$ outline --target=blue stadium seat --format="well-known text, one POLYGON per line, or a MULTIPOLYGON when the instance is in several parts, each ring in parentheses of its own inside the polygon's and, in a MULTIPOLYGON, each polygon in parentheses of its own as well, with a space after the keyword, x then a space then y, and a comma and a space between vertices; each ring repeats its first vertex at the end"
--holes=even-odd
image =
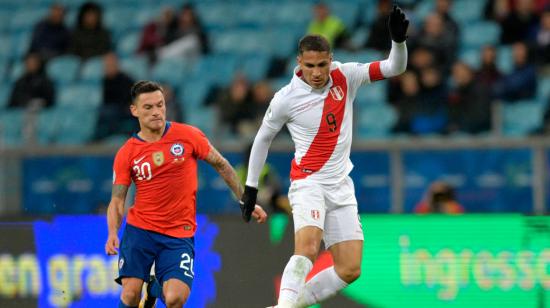
POLYGON ((274 25, 275 24, 282 25, 295 24, 300 24, 303 28, 303 32, 307 31, 307 26, 308 22, 312 19, 312 7, 311 3, 306 2, 292 1, 284 1, 278 3, 279 7, 275 10, 268 13, 272 15, 274 25))
POLYGON ((55 139, 57 144, 74 145, 82 145, 89 141, 92 137, 95 130, 97 119, 97 112, 95 109, 85 108, 59 108, 56 112, 60 124, 58 132, 55 139))
POLYGON ((368 63, 369 62, 384 60, 385 58, 381 52, 376 50, 370 49, 365 49, 358 52, 350 52, 342 50, 336 50, 334 53, 334 60, 339 61, 343 63, 352 62, 368 63))
POLYGON ((31 31, 36 23, 47 16, 47 9, 38 7, 39 8, 34 8, 27 6, 21 6, 17 11, 13 13, 10 24, 10 29, 12 32, 21 31, 31 31))
POLYGON ((113 41, 118 41, 125 34, 132 30, 138 30, 137 26, 134 24, 133 19, 137 11, 131 5, 126 7, 111 7, 104 11, 104 15, 103 18, 105 26, 110 30, 113 36, 113 41))
POLYGON ((416 15, 416 20, 421 21, 423 21, 427 16, 433 12, 435 8, 433 0, 423 0, 415 6, 414 15, 416 15))
POLYGON ((0 58, 0 83, 1 83, 8 80, 8 69, 9 67, 7 61, 1 60, 0 58))
POLYGON ((192 115, 186 119, 188 124, 195 126, 202 130, 208 137, 214 136, 215 126, 217 122, 216 111, 212 108, 207 108, 204 107, 200 108, 196 108, 187 113, 192 115))
POLYGON ((329 4, 331 11, 335 16, 339 17, 346 26, 346 27, 350 32, 354 29, 356 24, 359 20, 359 3, 355 2, 335 1, 329 4))
POLYGON ((484 1, 474 0, 463 0, 461 1, 456 1, 452 2, 451 8, 450 12, 452 17, 460 24, 464 24, 477 21, 482 20, 483 6, 484 8, 485 3, 484 1))
POLYGON ((51 78, 57 83, 62 85, 71 83, 76 80, 80 65, 80 60, 77 56, 65 55, 52 59, 47 65, 46 69, 49 76, 51 78))
POLYGON ((120 64, 121 70, 125 72, 131 76, 135 80, 143 80, 148 79, 149 74, 149 70, 148 61, 144 56, 131 56, 133 57, 123 58, 120 60, 120 64))
POLYGON ((100 106, 102 102, 102 90, 99 85, 85 84, 74 84, 72 85, 68 85, 60 88, 57 101, 56 106, 62 107, 75 108, 83 108, 94 109, 100 106))
POLYGON ((82 64, 82 68, 80 74, 80 81, 89 83, 93 83, 97 84, 101 82, 104 74, 103 58, 100 56, 97 57, 91 58, 87 60, 82 64))
POLYGON ((183 81, 187 71, 187 65, 184 59, 176 58, 166 58, 158 61, 152 69, 151 74, 152 79, 176 87, 183 81))
POLYGON ((497 57, 496 62, 498 69, 499 69, 504 73, 508 73, 512 72, 514 64, 513 63, 513 59, 512 50, 511 46, 498 46, 497 49, 497 57))
POLYGON ((17 62, 13 62, 7 77, 8 81, 13 82, 14 82, 23 75, 25 68, 24 63, 23 61, 19 61, 17 62))
POLYGON ((57 117, 57 108, 51 108, 49 109, 45 109, 40 112, 38 116, 37 123, 37 140, 39 144, 45 145, 54 143, 56 135, 59 131, 60 127, 60 121, 64 120, 57 117))
POLYGON ((239 20, 239 13, 238 9, 234 4, 228 3, 216 3, 216 5, 212 5, 212 3, 198 2, 195 7, 200 17, 206 28, 210 30, 221 29, 225 29, 233 27, 237 25, 239 20))
POLYGON ((23 142, 22 138, 23 118, 23 110, 19 109, 12 109, 0 112, 0 147, 15 147, 21 145, 23 142))
POLYGON ((189 79, 184 82, 180 87, 178 93, 179 101, 183 110, 184 110, 186 114, 193 114, 192 111, 199 108, 203 107, 206 99, 211 89, 211 85, 208 80, 200 79, 189 79))
POLYGON ((17 60, 23 59, 24 55, 26 54, 29 49, 31 40, 32 39, 30 31, 22 31, 24 32, 11 33, 11 43, 10 58, 17 60))
POLYGON ((384 104, 366 104, 358 108, 358 115, 356 116, 357 122, 357 130, 359 138, 364 139, 371 139, 388 138, 391 134, 391 130, 397 119, 397 115, 394 109, 390 105, 384 104))
POLYGON ((202 57, 196 67, 194 68, 192 78, 199 78, 207 80, 217 85, 223 86, 229 84, 233 78, 237 67, 238 59, 237 55, 229 53, 225 54, 212 54, 202 57))
POLYGON ((537 99, 545 104, 546 104, 550 103, 550 76, 544 76, 540 78, 539 78, 538 82, 537 93, 537 99))
POLYGON ((11 93, 12 87, 12 85, 7 83, 3 83, 1 84, 0 85, 0 113, 2 109, 3 109, 8 105, 11 93))
POLYGON ((117 53, 120 56, 125 57, 130 56, 135 54, 139 46, 140 35, 141 35, 138 31, 134 31, 127 34, 121 38, 118 42, 116 47, 117 53))
POLYGON ((294 58, 297 53, 297 43, 300 38, 305 34, 305 28, 298 24, 285 24, 272 29, 268 34, 267 46, 269 46, 269 53, 275 57, 280 58, 286 58, 290 57, 294 58))
POLYGON ((8 9, 6 9, 2 8, 0 11, 0 33, 5 33, 9 32, 10 28, 11 19, 13 15, 13 12, 8 9))
POLYGON ((467 64, 472 68, 475 69, 479 69, 481 65, 481 52, 479 48, 471 48, 467 49, 462 49, 459 55, 459 60, 467 64))
POLYGON ((381 80, 382 81, 377 81, 367 85, 360 87, 357 92, 356 98, 357 104, 367 104, 365 105, 372 104, 383 103, 387 102, 387 81, 381 80))
POLYGON ((228 30, 220 32, 215 32, 211 37, 211 42, 214 51, 218 53, 245 53, 266 52, 270 52, 270 47, 266 39, 266 33, 260 30, 246 29, 240 29, 236 30, 228 30))
POLYGON ((518 101, 511 105, 503 104, 502 108, 503 114, 502 113, 503 125, 503 135, 510 137, 522 137, 527 135, 537 128, 539 128, 542 123, 545 105, 533 100, 525 100, 523 101, 518 101))
POLYGON ((264 79, 267 75, 270 66, 270 62, 271 58, 267 54, 263 53, 256 53, 242 56, 239 64, 238 70, 242 72, 246 75, 249 80, 255 82, 264 79))
POLYGON ((488 44, 495 45, 498 43, 500 32, 500 27, 496 23, 492 22, 484 21, 478 22, 465 24, 461 30, 463 47, 468 48, 479 48, 483 46, 488 44))
POLYGON ((266 12, 272 12, 278 9, 278 6, 272 3, 253 2, 246 5, 242 5, 240 9, 238 23, 240 27, 246 27, 259 29, 268 27, 272 21, 272 14, 266 14, 266 12))

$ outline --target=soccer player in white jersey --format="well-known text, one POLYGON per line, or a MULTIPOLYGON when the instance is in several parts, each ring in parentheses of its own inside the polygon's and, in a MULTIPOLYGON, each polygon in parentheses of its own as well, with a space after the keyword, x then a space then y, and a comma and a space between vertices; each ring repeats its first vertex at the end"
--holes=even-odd
POLYGON ((244 220, 249 221, 256 201, 258 178, 265 162, 270 144, 283 125, 287 126, 295 145, 295 157, 291 164, 289 198, 292 207, 295 232, 295 249, 283 272, 277 307, 305 307, 323 301, 356 280, 360 274, 363 245, 363 232, 359 217, 353 182, 348 175, 353 167, 350 158, 352 134, 353 102, 359 86, 400 74, 405 71, 407 62, 406 33, 409 22, 401 10, 395 5, 387 22, 392 40, 392 46, 388 59, 364 64, 333 62, 329 44, 325 38, 315 35, 306 35, 299 43, 298 66, 290 83, 277 92, 270 104, 253 144, 244 194, 240 202, 244 220), (319 251, 321 239, 332 255, 335 265, 318 273, 306 283, 305 278, 310 271, 319 251))

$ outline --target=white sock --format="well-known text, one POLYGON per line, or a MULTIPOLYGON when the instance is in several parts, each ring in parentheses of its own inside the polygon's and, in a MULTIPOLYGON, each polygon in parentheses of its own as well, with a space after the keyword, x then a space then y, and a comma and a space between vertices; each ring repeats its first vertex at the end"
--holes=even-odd
POLYGON ((349 285, 339 277, 332 266, 318 273, 308 281, 302 289, 297 302, 297 307, 306 307, 322 301, 335 295, 339 291, 349 285))
POLYGON ((305 278, 310 271, 313 265, 311 261, 307 257, 299 255, 293 255, 290 259, 285 268, 282 276, 278 302, 281 307, 291 306, 296 303, 298 296, 302 289, 305 283, 305 278))

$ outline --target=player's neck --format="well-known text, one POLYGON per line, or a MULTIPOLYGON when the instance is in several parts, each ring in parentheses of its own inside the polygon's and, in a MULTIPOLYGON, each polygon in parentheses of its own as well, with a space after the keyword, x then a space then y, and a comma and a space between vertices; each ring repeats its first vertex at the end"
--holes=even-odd
POLYGON ((166 128, 164 125, 161 129, 157 130, 151 130, 147 128, 143 127, 141 129, 138 133, 137 135, 142 139, 147 142, 155 142, 161 139, 163 135, 166 128))

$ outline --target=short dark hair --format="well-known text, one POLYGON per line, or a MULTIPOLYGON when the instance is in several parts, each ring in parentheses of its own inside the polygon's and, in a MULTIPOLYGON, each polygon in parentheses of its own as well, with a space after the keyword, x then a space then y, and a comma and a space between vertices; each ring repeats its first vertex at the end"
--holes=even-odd
POLYGON ((299 54, 301 55, 306 51, 331 52, 330 44, 324 36, 320 35, 305 35, 299 42, 299 54))
POLYGON ((148 93, 158 91, 164 92, 163 88, 157 83, 152 81, 145 80, 141 80, 134 83, 130 91, 131 97, 131 104, 134 104, 138 96, 143 93, 148 93))

